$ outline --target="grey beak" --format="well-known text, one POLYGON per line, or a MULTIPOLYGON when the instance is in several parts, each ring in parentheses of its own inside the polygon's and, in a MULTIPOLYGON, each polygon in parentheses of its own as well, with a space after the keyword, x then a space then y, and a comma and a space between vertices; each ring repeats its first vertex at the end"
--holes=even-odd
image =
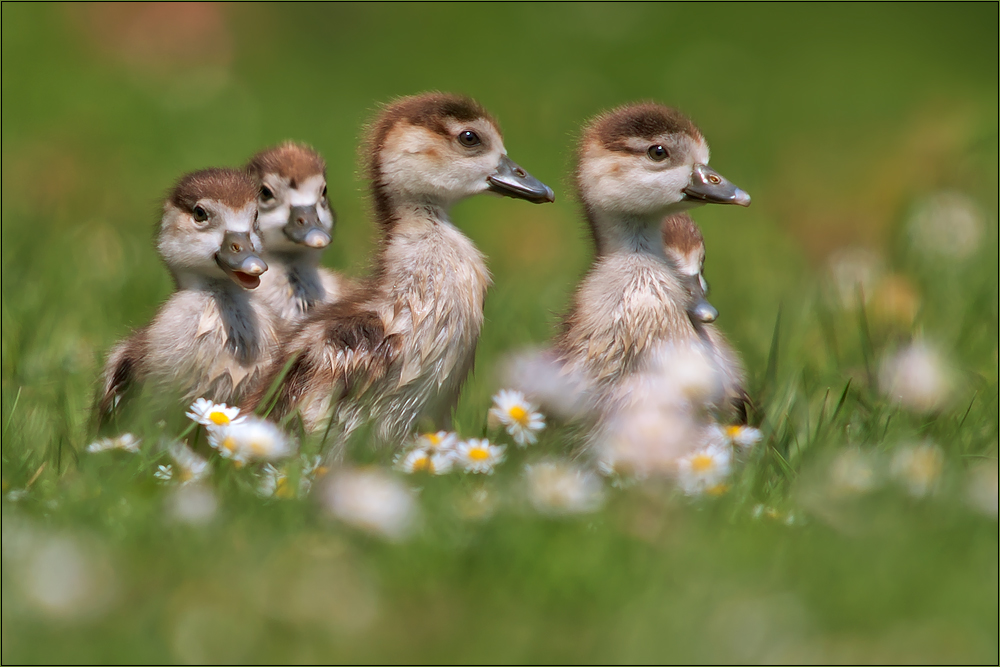
POLYGON ((693 322, 708 323, 714 322, 718 318, 719 312, 707 301, 705 291, 700 273, 695 275, 685 275, 682 280, 687 288, 690 295, 690 304, 688 308, 688 313, 693 322))
POLYGON ((550 188, 529 174, 504 154, 495 172, 487 177, 490 190, 505 196, 524 199, 533 203, 539 203, 554 202, 554 193, 550 188))
POLYGON ((688 185, 683 190, 688 200, 705 203, 732 204, 743 206, 749 206, 751 202, 750 195, 730 182, 708 166, 703 164, 695 164, 692 170, 691 178, 688 185))
POLYGON ((331 237, 321 223, 315 205, 311 206, 291 206, 288 222, 283 228, 284 233, 291 241, 317 249, 326 247, 331 241, 331 237))
POLYGON ((231 232, 227 231, 224 236, 222 244, 215 257, 217 263, 230 278, 243 287, 249 289, 253 289, 260 285, 260 276, 268 269, 267 265, 255 251, 250 236, 248 232, 231 232))

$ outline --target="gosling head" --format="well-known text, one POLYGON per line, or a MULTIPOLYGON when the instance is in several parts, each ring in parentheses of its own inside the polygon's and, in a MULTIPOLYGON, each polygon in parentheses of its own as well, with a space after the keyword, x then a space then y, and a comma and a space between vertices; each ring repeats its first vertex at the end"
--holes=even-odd
POLYGON ((709 324, 718 318, 718 312, 707 299, 708 286, 703 277, 703 269, 706 255, 703 235, 689 215, 684 212, 665 217, 661 226, 661 233, 665 252, 677 269, 677 276, 689 295, 687 310, 692 320, 709 324))
POLYGON ((641 103, 621 107, 597 117, 585 128, 580 148, 577 183, 580 195, 589 212, 620 218, 641 218, 657 224, 665 216, 708 203, 750 205, 750 196, 709 167, 709 148, 700 131, 689 119, 676 110, 654 103, 641 103))
POLYGON ((206 278, 229 279, 248 290, 260 285, 260 276, 268 269, 260 256, 261 248, 257 218, 258 183, 247 172, 230 169, 208 169, 188 174, 181 178, 166 200, 157 238, 157 248, 181 289, 202 283, 206 278))
POLYGON ((427 204, 446 208, 462 199, 479 193, 490 192, 538 203, 555 201, 552 190, 529 174, 509 158, 497 123, 477 102, 468 98, 442 93, 430 93, 399 99, 384 108, 371 128, 368 167, 380 216, 385 218, 392 207, 408 203, 427 204))
POLYGON ((247 170, 260 181, 258 200, 260 232, 266 251, 293 253, 309 249, 323 249, 330 243, 337 216, 328 203, 324 160, 315 150, 302 144, 288 142, 260 152, 248 162, 247 170))

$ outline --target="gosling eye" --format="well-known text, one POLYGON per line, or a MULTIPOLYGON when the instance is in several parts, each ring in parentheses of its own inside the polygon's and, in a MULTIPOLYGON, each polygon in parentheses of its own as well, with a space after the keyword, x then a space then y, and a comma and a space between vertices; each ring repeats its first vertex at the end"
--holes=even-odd
POLYGON ((458 135, 458 139, 459 143, 466 147, 474 147, 481 144, 481 140, 477 133, 471 130, 465 130, 458 135))
POLYGON ((261 201, 268 202, 274 200, 274 194, 272 190, 267 186, 265 185, 261 187, 260 193, 260 197, 261 201))
POLYGON ((669 151, 662 145, 653 145, 648 149, 647 154, 651 160, 658 162, 665 160, 669 157, 669 151))
POLYGON ((327 196, 327 186, 328 185, 324 184, 321 195, 321 197, 326 198, 327 196))
POLYGON ((199 223, 203 223, 207 221, 209 215, 206 209, 200 205, 196 205, 193 210, 193 217, 195 221, 199 223))

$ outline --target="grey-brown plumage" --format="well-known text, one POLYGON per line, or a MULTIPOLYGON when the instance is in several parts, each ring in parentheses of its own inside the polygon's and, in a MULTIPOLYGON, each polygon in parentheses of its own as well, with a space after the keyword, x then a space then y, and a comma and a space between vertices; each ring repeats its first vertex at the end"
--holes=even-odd
POLYGON ((735 400, 743 398, 742 373, 736 354, 714 326, 690 315, 699 295, 685 275, 692 261, 699 275, 704 245, 700 232, 684 211, 704 203, 749 203, 749 197, 708 167, 708 148, 700 131, 678 111, 657 105, 648 103, 622 107, 595 119, 585 128, 581 141, 576 185, 595 241, 596 253, 591 267, 577 289, 554 345, 554 353, 568 373, 587 378, 591 398, 600 413, 612 412, 624 397, 617 393, 627 379, 644 370, 654 352, 666 343, 676 347, 709 345, 724 382, 726 396, 715 408, 729 413, 735 400))
MULTIPOLYGON (((437 93, 400 99, 383 110, 370 129, 366 152, 375 215, 382 236, 370 279, 339 302, 318 307, 289 338, 269 377, 276 380, 287 363, 291 364, 278 389, 272 416, 279 418, 297 410, 310 432, 331 426, 335 442, 342 443, 359 425, 371 423, 375 440, 398 443, 422 420, 445 426, 473 360, 483 318, 483 302, 490 279, 482 254, 448 218, 448 210, 455 201, 489 190, 534 201, 552 201, 552 192, 507 158, 501 134, 494 120, 472 99, 437 93)), ((262 402, 269 380, 246 403, 253 406, 262 402)))
POLYGON ((261 300, 276 312, 280 323, 294 325, 317 305, 337 301, 351 286, 351 281, 337 273, 319 266, 321 255, 331 241, 336 216, 327 199, 326 165, 319 153, 304 144, 287 142, 255 154, 246 169, 260 181, 258 201, 260 232, 269 269, 261 278, 261 284, 253 297, 261 300))
POLYGON ((246 172, 226 169, 197 171, 182 178, 165 201, 157 236, 157 250, 174 278, 176 290, 157 312, 152 321, 112 348, 105 365, 97 408, 100 421, 106 421, 131 387, 143 383, 186 400, 204 396, 215 401, 234 401, 260 377, 261 371, 278 345, 269 311, 251 299, 249 290, 256 286, 267 265, 259 258, 260 246, 256 218, 257 183, 246 172))

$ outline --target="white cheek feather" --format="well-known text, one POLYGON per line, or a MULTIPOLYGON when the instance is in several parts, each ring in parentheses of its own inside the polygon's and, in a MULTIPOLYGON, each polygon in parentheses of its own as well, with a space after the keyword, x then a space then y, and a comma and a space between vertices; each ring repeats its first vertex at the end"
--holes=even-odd
POLYGON ((321 174, 317 174, 298 184, 296 189, 288 188, 286 201, 289 206, 313 206, 320 200, 325 180, 321 174))
POLYGON ((288 222, 289 214, 289 205, 281 204, 267 211, 261 210, 258 219, 258 224, 263 234, 267 235, 269 231, 276 229, 280 231, 283 226, 288 222))
POLYGON ((692 252, 686 255, 677 254, 678 268, 683 274, 691 276, 700 274, 701 270, 701 264, 698 252, 692 252))
POLYGON ((692 153, 695 163, 700 164, 708 164, 710 157, 709 148, 703 139, 695 144, 692 153))

